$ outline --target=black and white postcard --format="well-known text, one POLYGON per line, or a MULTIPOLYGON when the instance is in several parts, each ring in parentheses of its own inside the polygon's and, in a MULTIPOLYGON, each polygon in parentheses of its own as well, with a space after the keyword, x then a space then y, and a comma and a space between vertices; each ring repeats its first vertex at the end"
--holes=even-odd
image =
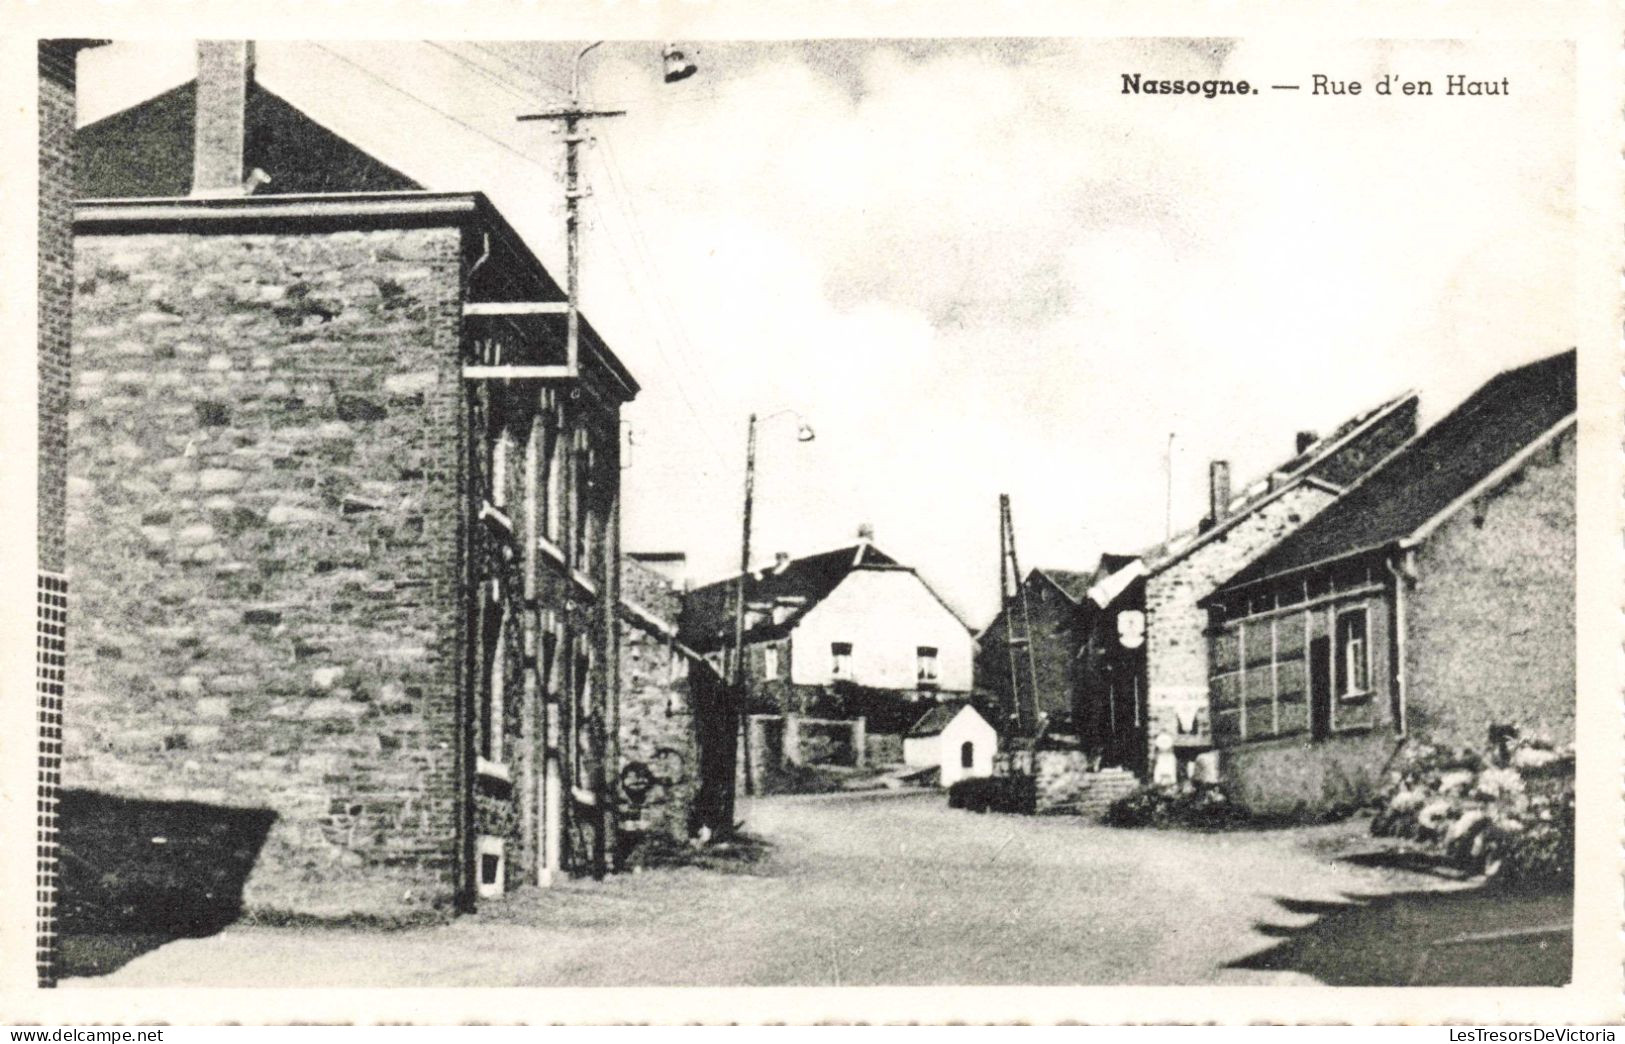
POLYGON ((8 9, 4 68, 9 535, 5 1018, 14 1022, 1419 1022, 1595 1024, 1620 1020, 1619 18, 1601 7, 1395 4, 1314 13, 1255 5, 660 4, 264 5, 252 12, 146 3, 8 9))

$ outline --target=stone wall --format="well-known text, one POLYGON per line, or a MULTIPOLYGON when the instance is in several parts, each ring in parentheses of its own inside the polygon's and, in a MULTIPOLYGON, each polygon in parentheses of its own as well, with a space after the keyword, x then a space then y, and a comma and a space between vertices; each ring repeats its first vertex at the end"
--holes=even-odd
MULTIPOLYGON (((679 840, 687 839, 696 824, 696 804, 703 779, 692 671, 706 671, 710 668, 693 664, 676 650, 670 637, 630 619, 621 628, 620 771, 617 798, 625 830, 661 834, 679 840)), ((661 575, 629 559, 623 562, 622 598, 672 626, 680 606, 680 596, 661 575)))
POLYGON ((900 765, 904 760, 904 737, 896 734, 867 733, 865 740, 865 763, 874 766, 900 765))
POLYGON ((1543 735, 1559 744, 1574 740, 1576 701, 1576 436, 1573 428, 1533 454, 1524 467, 1445 522, 1416 552, 1416 582, 1406 595, 1407 728, 1422 739, 1482 748, 1491 724, 1515 724, 1527 735, 1543 735))
POLYGON ((1386 723, 1366 732, 1335 734, 1319 742, 1304 736, 1253 742, 1221 750, 1221 776, 1226 794, 1249 812, 1261 815, 1295 815, 1349 807, 1367 801, 1385 782, 1386 769, 1400 742, 1386 723))
POLYGON ((1032 756, 1031 772, 1034 777, 1037 813, 1069 813, 1096 819, 1102 818, 1112 802, 1138 788, 1139 782, 1131 772, 1118 768, 1092 771, 1090 757, 1081 751, 1037 751, 1032 756))
POLYGON ((1321 488, 1305 484, 1292 488, 1236 524, 1233 528, 1146 580, 1148 700, 1147 743, 1163 732, 1179 738, 1181 712, 1200 721, 1201 731, 1190 737, 1205 745, 1210 734, 1207 724, 1208 699, 1207 614, 1196 602, 1331 502, 1334 496, 1321 488))
POLYGON ((67 728, 68 785, 118 798, 267 810, 275 819, 244 889, 244 906, 319 914, 426 910, 451 904, 457 885, 457 693, 463 620, 459 605, 462 415, 459 346, 460 232, 448 229, 290 234, 146 234, 82 236, 77 245, 74 381, 68 507, 75 630, 68 673, 77 696, 67 728))

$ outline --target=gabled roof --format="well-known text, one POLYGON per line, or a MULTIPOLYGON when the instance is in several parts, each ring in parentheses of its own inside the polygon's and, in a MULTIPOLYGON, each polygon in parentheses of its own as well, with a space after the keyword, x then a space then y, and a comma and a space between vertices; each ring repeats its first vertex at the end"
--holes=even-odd
POLYGON ((1411 537, 1520 453, 1572 418, 1576 411, 1576 353, 1572 350, 1500 373, 1432 427, 1416 437, 1318 515, 1221 585, 1220 591, 1397 543, 1411 537))
MULTIPOLYGON (((75 136, 77 199, 184 197, 192 190, 196 88, 195 80, 79 129, 75 136)), ((244 170, 263 169, 272 179, 257 190, 258 195, 422 190, 423 186, 366 153, 257 83, 250 83, 245 114, 244 170)))
POLYGON ((1096 573, 1046 568, 1034 568, 1033 573, 1045 578, 1064 595, 1074 603, 1080 603, 1085 596, 1090 585, 1096 578, 1096 573))
MULTIPOLYGON (((851 573, 859 568, 897 567, 899 563, 867 541, 788 561, 781 567, 767 567, 747 575, 745 586, 746 603, 774 603, 781 599, 801 600, 787 618, 776 624, 769 621, 747 631, 747 640, 759 640, 788 632, 804 614, 828 596, 851 573)), ((736 591, 740 580, 737 576, 692 589, 684 596, 679 628, 684 640, 699 650, 708 651, 729 644, 733 633, 736 591)))
POLYGON ((1195 551, 1218 539, 1257 510, 1304 482, 1317 483, 1335 493, 1343 492, 1341 488, 1316 476, 1317 469, 1353 439, 1400 410, 1416 410, 1418 395, 1413 391, 1408 391, 1343 422, 1331 433, 1319 439, 1248 486, 1232 499, 1224 519, 1217 524, 1204 529, 1200 526, 1185 531, 1146 549, 1140 556, 1149 574, 1157 574, 1182 560, 1195 551))
POLYGON ((920 718, 905 734, 905 738, 926 738, 941 734, 962 711, 969 710, 974 714, 981 715, 966 701, 945 701, 935 706, 920 718))

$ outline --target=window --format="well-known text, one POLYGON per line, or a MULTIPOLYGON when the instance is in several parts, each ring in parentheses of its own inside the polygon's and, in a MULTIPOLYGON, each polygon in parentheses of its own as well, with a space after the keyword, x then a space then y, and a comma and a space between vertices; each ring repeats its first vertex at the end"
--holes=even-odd
POLYGON ((779 648, 771 645, 764 648, 763 659, 763 677, 767 680, 773 680, 778 678, 780 669, 779 656, 779 648))
POLYGON ((1365 694, 1370 688, 1370 672, 1367 609, 1359 608, 1339 614, 1336 621, 1336 692, 1343 697, 1365 694))
POLYGON ((938 682, 938 651, 936 647, 921 646, 916 649, 917 657, 917 681, 920 687, 934 687, 938 682))
POLYGON ((482 661, 482 698, 479 707, 480 756, 491 762, 501 762, 506 684, 505 678, 506 630, 505 610, 500 582, 493 580, 483 586, 484 596, 480 622, 482 661))
POLYGON ((832 664, 831 674, 834 679, 846 679, 851 677, 853 644, 847 642, 835 642, 831 644, 832 664))
POLYGON ((505 841, 498 837, 483 834, 476 839, 476 848, 478 872, 477 893, 480 898, 498 898, 506 891, 505 841))
POLYGON ((493 507, 502 508, 507 505, 509 445, 508 432, 504 429, 497 436, 492 447, 491 454, 488 496, 493 507))
POLYGON ((969 769, 974 767, 974 744, 968 741, 961 744, 960 752, 960 760, 961 768, 969 769))
POLYGON ((544 456, 546 472, 545 485, 544 537, 556 546, 562 543, 561 525, 564 506, 565 464, 566 460, 565 441, 561 429, 561 417, 556 408, 550 408, 544 415, 544 456))

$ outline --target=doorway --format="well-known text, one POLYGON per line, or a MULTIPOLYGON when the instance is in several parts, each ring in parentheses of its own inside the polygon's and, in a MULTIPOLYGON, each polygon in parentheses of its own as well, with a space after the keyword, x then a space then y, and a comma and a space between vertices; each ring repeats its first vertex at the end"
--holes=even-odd
POLYGON ((1329 735, 1331 724, 1332 679, 1331 674, 1331 643, 1329 637, 1321 636, 1313 639, 1310 644, 1310 733, 1313 740, 1323 740, 1329 735))

